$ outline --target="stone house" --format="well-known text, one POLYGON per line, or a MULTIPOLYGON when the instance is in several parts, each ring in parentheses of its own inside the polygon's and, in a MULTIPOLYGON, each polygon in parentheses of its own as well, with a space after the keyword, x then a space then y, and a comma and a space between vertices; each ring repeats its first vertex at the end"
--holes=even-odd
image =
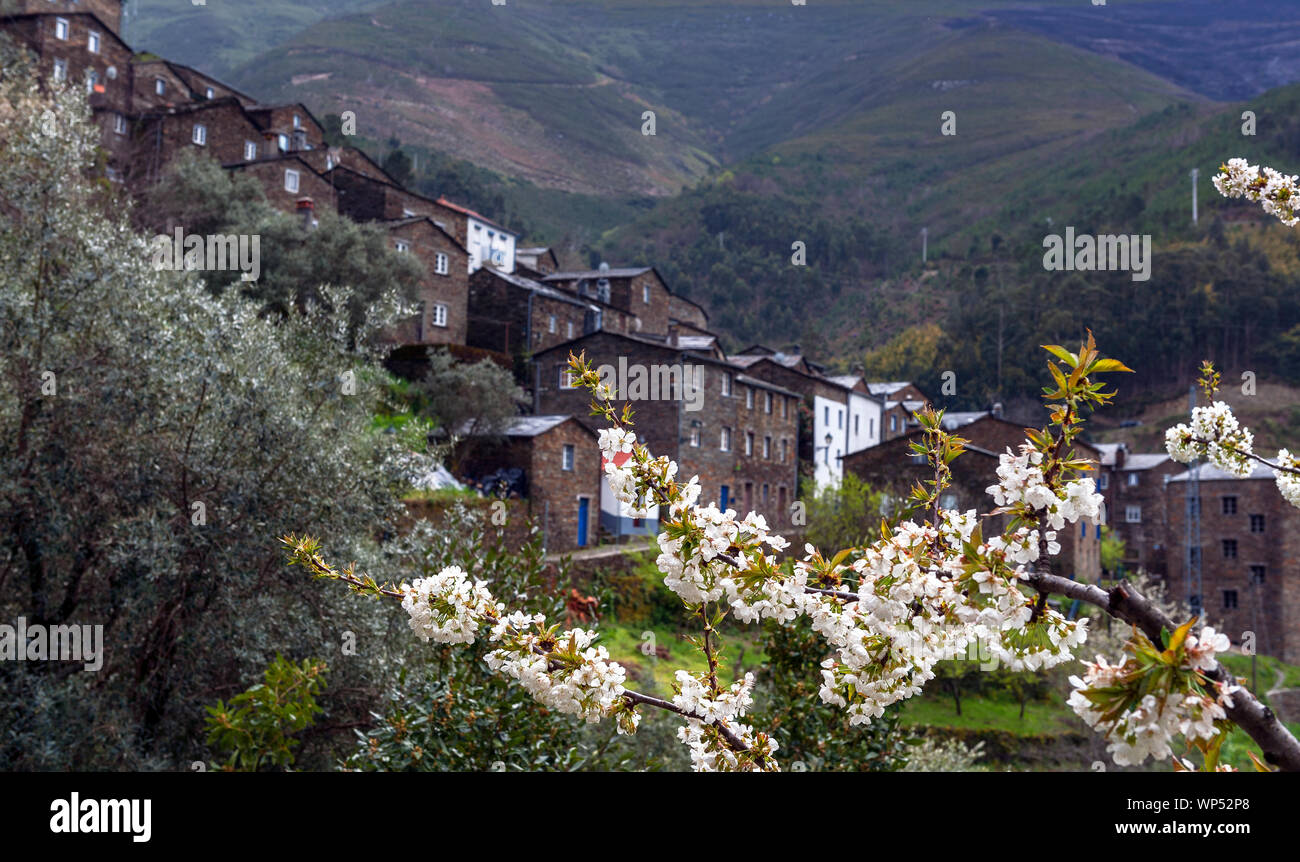
POLYGON ((1300 663, 1300 515, 1300 511, 1286 502, 1278 492, 1272 470, 1260 465, 1244 480, 1209 465, 1199 466, 1199 494, 1190 505, 1199 509, 1200 541, 1188 554, 1187 523, 1190 470, 1184 469, 1164 483, 1168 528, 1167 583, 1170 595, 1195 601, 1199 594, 1207 622, 1224 632, 1238 646, 1248 643, 1252 632, 1257 652, 1277 657, 1288 663, 1300 663), (1200 588, 1190 576, 1189 556, 1200 561, 1200 588))
POLYGON ((523 496, 527 501, 526 512, 543 532, 546 551, 563 552, 595 544, 597 533, 600 495, 603 482, 596 434, 570 415, 533 415, 517 417, 501 433, 503 443, 473 437, 461 442, 458 457, 458 476, 464 480, 476 481, 499 470, 518 469, 523 473, 523 496))
POLYGON ((426 273, 419 286, 420 310, 416 318, 399 326, 399 332, 389 333, 389 338, 405 345, 465 345, 469 325, 467 250, 447 230, 426 215, 385 222, 396 251, 413 254, 420 259, 426 273))

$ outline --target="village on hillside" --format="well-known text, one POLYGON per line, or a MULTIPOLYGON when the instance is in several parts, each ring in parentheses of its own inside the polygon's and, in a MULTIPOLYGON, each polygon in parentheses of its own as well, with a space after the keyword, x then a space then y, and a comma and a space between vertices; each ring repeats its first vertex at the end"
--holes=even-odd
MULTIPOLYGON (((274 206, 299 216, 306 232, 324 210, 385 227, 395 250, 416 256, 424 266, 418 315, 384 336, 396 361, 418 357, 428 348, 447 347, 464 360, 489 358, 514 372, 531 408, 501 430, 506 442, 475 449, 458 463, 458 479, 479 485, 484 476, 511 476, 504 493, 524 501, 550 552, 560 553, 657 534, 656 513, 634 518, 604 482, 589 394, 569 380, 568 357, 582 353, 593 366, 609 368, 618 395, 633 401, 638 435, 652 453, 676 460, 685 476, 699 475, 705 502, 761 514, 775 530, 800 533, 799 498, 839 483, 848 472, 900 499, 926 475, 925 459, 908 448, 921 433, 914 413, 942 400, 907 381, 879 381, 833 372, 791 344, 753 345, 728 353, 702 305, 674 292, 651 261, 618 261, 576 269, 547 248, 457 202, 410 192, 358 148, 328 145, 322 123, 303 104, 265 104, 193 68, 133 50, 121 37, 122 0, 21 0, 0 28, 35 53, 41 74, 55 81, 84 81, 107 158, 105 176, 133 193, 149 187, 180 154, 196 152, 257 181, 274 206)), ((1274 492, 1272 472, 1263 468, 1243 479, 1210 467, 1188 469, 1163 453, 1134 452, 1122 444, 1080 444, 1077 451, 1097 463, 1097 484, 1106 501, 1101 520, 1072 527, 1054 564, 1060 574, 1093 584, 1140 568, 1160 578, 1229 633, 1256 632, 1259 652, 1300 664, 1300 591, 1279 576, 1300 557, 1300 515, 1274 492), (1121 564, 1102 567, 1103 529, 1124 544, 1121 564)), ((969 441, 944 507, 962 510, 984 505, 1001 453, 1023 441, 1024 431, 995 404, 981 412, 947 413, 944 425, 969 441)))

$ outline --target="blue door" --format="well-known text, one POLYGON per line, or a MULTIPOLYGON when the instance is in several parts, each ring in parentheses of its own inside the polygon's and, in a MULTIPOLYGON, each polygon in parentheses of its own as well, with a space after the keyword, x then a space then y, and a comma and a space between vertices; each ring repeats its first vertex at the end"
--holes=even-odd
POLYGON ((587 546, 588 525, 589 513, 589 502, 588 498, 579 498, 578 527, 578 532, 577 543, 579 547, 583 547, 587 546))
POLYGON ((722 485, 720 489, 720 499, 719 508, 725 512, 728 506, 729 500, 729 487, 726 485, 722 485))

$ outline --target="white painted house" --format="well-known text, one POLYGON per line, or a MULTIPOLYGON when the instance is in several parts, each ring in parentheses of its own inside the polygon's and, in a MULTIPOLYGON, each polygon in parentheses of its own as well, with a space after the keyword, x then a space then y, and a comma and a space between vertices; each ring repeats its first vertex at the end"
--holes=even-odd
POLYGON ((872 446, 878 445, 882 439, 884 411, 884 400, 870 394, 863 377, 854 375, 841 375, 828 377, 831 382, 848 390, 847 436, 845 455, 850 454, 872 446))

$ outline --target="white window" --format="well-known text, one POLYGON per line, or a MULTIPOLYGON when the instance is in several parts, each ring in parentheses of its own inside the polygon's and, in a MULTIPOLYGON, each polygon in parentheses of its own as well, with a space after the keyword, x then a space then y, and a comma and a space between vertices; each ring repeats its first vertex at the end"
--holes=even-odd
POLYGON ((449 257, 444 253, 437 253, 435 259, 435 273, 441 275, 449 275, 449 257))
POLYGON ((399 239, 395 241, 395 248, 397 252, 402 253, 409 252, 410 246, 408 241, 399 239))
POLYGON ((575 378, 566 366, 561 366, 558 368, 559 378, 559 388, 567 390, 576 388, 575 378))
POLYGON ((158 95, 164 95, 166 91, 166 81, 162 78, 155 78, 155 93, 158 95))
POLYGON ((215 98, 215 90, 211 87, 206 87, 205 91, 205 95, 208 100, 211 100, 215 98))
POLYGON ((192 142, 197 145, 202 146, 206 145, 206 125, 196 123, 193 127, 192 134, 192 142))
POLYGON ((548 331, 553 334, 557 331, 557 321, 556 316, 552 314, 548 318, 548 331))
POLYGON ((1098 478, 1098 485, 1101 490, 1106 490, 1109 485, 1109 474, 1106 472, 1100 472, 1098 478))
POLYGON ((445 304, 439 303, 435 303, 432 310, 433 311, 432 318, 433 325, 444 328, 448 326, 448 308, 445 304))
POLYGON ((1131 487, 1136 487, 1139 483, 1139 474, 1135 472, 1128 472, 1127 485, 1131 487))
POLYGON ((121 114, 114 114, 114 133, 121 135, 125 135, 127 132, 127 120, 125 116, 121 114))
POLYGON ((300 176, 298 171, 290 169, 286 169, 284 186, 286 191, 293 193, 297 193, 299 189, 300 176))
POLYGON ((87 75, 87 79, 86 83, 87 89, 87 93, 90 94, 94 92, 96 86, 99 82, 98 72, 93 69, 89 69, 87 75))
POLYGON ((289 140, 287 136, 283 134, 277 134, 277 141, 280 151, 285 152, 289 152, 289 140))
POLYGON ((765 436, 763 441, 762 458, 771 460, 771 436, 765 436))
POLYGON ((53 79, 57 82, 64 82, 67 78, 67 62, 65 59, 57 58, 54 61, 53 79))
POLYGON ((765 413, 769 415, 773 413, 773 396, 771 392, 765 392, 765 413))
POLYGON ((297 129, 301 128, 301 119, 299 115, 295 113, 292 118, 293 128, 297 129))
POLYGON ((574 471, 575 446, 571 444, 564 444, 562 451, 562 469, 565 471, 574 471))
POLYGON ((67 40, 69 37, 70 28, 68 20, 63 18, 56 18, 55 23, 55 38, 61 40, 67 40))
POLYGON ((725 452, 731 450, 731 429, 727 427, 723 427, 721 430, 720 441, 720 450, 725 452))
POLYGON ((1141 523, 1141 505, 1127 505, 1125 509, 1125 521, 1128 523, 1141 523))
POLYGON ((697 448, 701 445, 701 432, 699 428, 692 428, 690 435, 690 446, 697 448))
POLYGON ((725 397, 732 395, 732 378, 730 374, 724 373, 722 380, 722 395, 725 397))
POLYGON ((258 149, 256 142, 246 140, 244 143, 244 161, 251 161, 256 160, 258 149))
POLYGON ((651 301, 651 287, 647 284, 643 286, 643 303, 648 305, 651 301))
POLYGON ((570 339, 574 338, 575 334, 575 329, 574 324, 571 320, 566 323, 566 337, 570 339))
POLYGON ((754 389, 751 387, 747 387, 746 392, 746 407, 749 409, 753 409, 754 405, 754 389))
POLYGON ((747 431, 745 435, 745 456, 752 456, 754 448, 754 433, 747 431))
POLYGON ((99 54, 101 49, 101 35, 96 31, 92 30, 88 32, 87 48, 89 52, 99 54))
POLYGON ((889 428, 890 432, 896 431, 897 416, 895 414, 890 416, 889 428))

